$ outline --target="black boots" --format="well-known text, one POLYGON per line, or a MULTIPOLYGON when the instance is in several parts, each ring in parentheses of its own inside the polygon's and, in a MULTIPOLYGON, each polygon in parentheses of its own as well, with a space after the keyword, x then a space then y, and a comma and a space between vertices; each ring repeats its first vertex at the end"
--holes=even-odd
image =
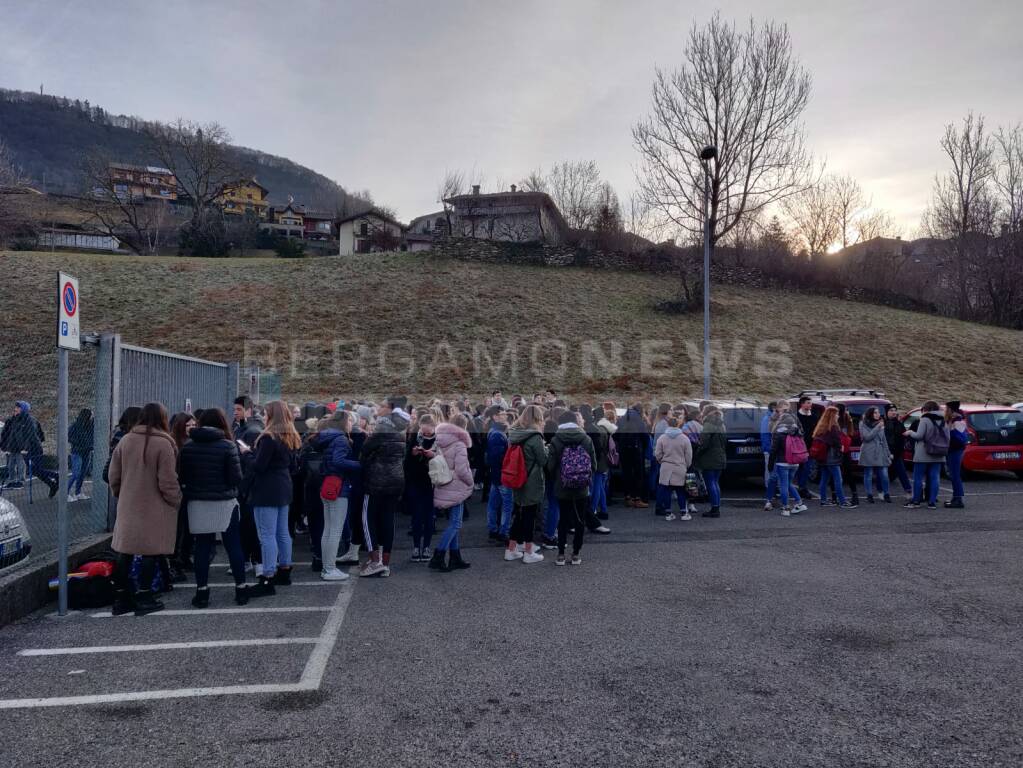
POLYGON ((463 560, 459 549, 453 549, 449 551, 448 571, 467 569, 471 566, 469 563, 463 560))
POLYGON ((247 586, 243 584, 235 587, 235 603, 239 606, 243 606, 247 604, 249 600, 249 590, 247 586))
POLYGON ((944 507, 946 508, 961 509, 965 508, 964 501, 960 498, 954 498, 944 503, 944 507))
POLYGON ((720 517, 720 506, 712 506, 710 509, 702 513, 701 517, 712 518, 716 518, 720 517))
POLYGON ((450 571, 450 567, 445 562, 445 558, 446 552, 442 550, 435 550, 428 564, 430 569, 446 572, 450 571))
POLYGON ((202 588, 197 587, 195 596, 193 597, 191 602, 192 606, 198 609, 203 609, 209 607, 210 593, 209 587, 202 588))
POLYGON ((135 616, 139 617, 145 615, 163 610, 165 608, 164 604, 155 598, 150 590, 141 590, 135 594, 134 605, 135 616))
POLYGON ((273 578, 273 584, 279 586, 291 586, 291 576, 292 568, 289 566, 285 567, 279 566, 273 578))
POLYGON ((134 611, 135 606, 133 597, 130 592, 124 589, 116 589, 114 595, 114 600, 112 606, 112 615, 115 616, 123 615, 134 611))
POLYGON ((260 576, 257 583, 252 587, 247 589, 249 598, 256 598, 266 596, 271 596, 275 594, 275 588, 273 580, 260 576))

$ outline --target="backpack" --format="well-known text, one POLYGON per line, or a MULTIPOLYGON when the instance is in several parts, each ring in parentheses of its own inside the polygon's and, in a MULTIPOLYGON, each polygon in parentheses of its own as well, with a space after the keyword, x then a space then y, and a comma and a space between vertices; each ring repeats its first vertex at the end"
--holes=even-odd
POLYGON ((589 454, 582 444, 566 446, 563 450, 560 459, 559 472, 559 479, 562 489, 579 489, 588 488, 592 481, 592 465, 589 454))
POLYGON ((940 457, 944 457, 948 454, 950 442, 949 434, 944 425, 945 424, 938 425, 934 420, 930 420, 932 427, 923 438, 924 445, 926 452, 929 456, 940 457))
POLYGON ((809 453, 806 447, 805 441, 800 435, 787 435, 785 442, 785 463, 789 464, 798 465, 803 464, 809 457, 809 453))
POLYGON ((504 455, 501 468, 501 485, 508 488, 515 489, 521 488, 526 484, 528 477, 522 444, 510 444, 504 455))
POLYGON ((814 459, 817 463, 822 463, 826 461, 828 457, 828 446, 821 438, 814 438, 812 441, 809 453, 810 457, 814 459))
POLYGON ((620 458, 616 442, 613 436, 609 434, 608 438, 607 457, 608 465, 612 467, 618 467, 620 463, 620 458))
POLYGON ((433 487, 445 486, 454 480, 454 476, 444 456, 438 448, 435 456, 430 459, 428 465, 428 470, 433 487))

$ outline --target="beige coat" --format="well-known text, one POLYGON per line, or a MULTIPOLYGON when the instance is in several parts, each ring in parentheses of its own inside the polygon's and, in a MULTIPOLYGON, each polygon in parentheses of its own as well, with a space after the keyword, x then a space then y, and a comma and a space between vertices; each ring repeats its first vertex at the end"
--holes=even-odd
POLYGON ((693 451, 691 441, 681 430, 674 428, 667 431, 659 437, 655 445, 654 456, 660 464, 658 483, 665 486, 674 487, 681 487, 685 486, 687 472, 693 461, 693 451))
POLYGON ((178 511, 181 500, 181 492, 176 469, 176 446, 168 434, 157 431, 151 432, 143 464, 143 447, 145 443, 145 427, 136 427, 118 443, 111 458, 109 470, 109 481, 112 492, 118 499, 112 546, 119 553, 138 555, 158 555, 173 554, 178 511))

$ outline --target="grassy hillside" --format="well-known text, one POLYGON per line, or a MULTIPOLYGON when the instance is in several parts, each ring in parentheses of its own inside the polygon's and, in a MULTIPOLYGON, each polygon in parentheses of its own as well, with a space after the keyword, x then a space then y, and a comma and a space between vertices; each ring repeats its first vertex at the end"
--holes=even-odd
MULTIPOLYGON (((392 254, 292 261, 267 259, 215 260, 3 252, 0 256, 0 398, 9 400, 50 388, 55 368, 53 347, 55 273, 60 268, 80 278, 84 329, 120 332, 125 341, 218 360, 240 360, 246 351, 283 372, 285 395, 292 400, 333 395, 377 395, 399 390, 422 395, 503 391, 529 393, 549 386, 592 399, 699 395, 701 388, 702 317, 661 315, 651 305, 674 294, 672 282, 655 276, 582 270, 489 265, 433 259, 429 254, 392 254)), ((861 304, 780 292, 718 286, 713 291, 714 335, 725 354, 715 361, 715 395, 770 398, 812 386, 867 386, 881 388, 902 405, 915 405, 925 398, 1023 400, 1023 333, 861 304)))

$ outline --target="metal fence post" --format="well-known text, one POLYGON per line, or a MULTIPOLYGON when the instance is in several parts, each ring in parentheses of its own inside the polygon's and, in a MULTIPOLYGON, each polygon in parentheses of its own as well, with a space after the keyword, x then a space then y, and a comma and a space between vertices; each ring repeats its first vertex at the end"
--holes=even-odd
POLYGON ((233 403, 239 392, 239 380, 240 372, 239 363, 233 362, 227 364, 226 388, 225 413, 227 414, 229 423, 232 417, 232 413, 233 403))
POLYGON ((109 440, 113 430, 115 413, 114 408, 114 351, 117 339, 116 334, 101 334, 96 353, 94 426, 92 470, 92 493, 91 498, 92 516, 95 521, 105 520, 108 524, 109 487, 102 475, 109 456, 109 440))

